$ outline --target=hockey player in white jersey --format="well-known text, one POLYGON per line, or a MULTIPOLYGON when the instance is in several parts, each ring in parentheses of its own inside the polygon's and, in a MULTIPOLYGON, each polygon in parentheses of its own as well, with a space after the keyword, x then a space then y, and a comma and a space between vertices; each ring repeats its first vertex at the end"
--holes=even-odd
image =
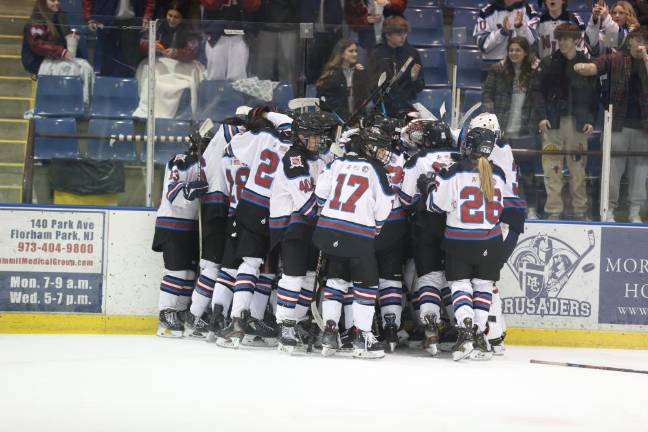
POLYGON ((492 151, 496 138, 492 131, 481 128, 474 128, 466 134, 464 148, 466 157, 445 170, 433 179, 423 176, 420 185, 422 193, 428 192, 428 210, 447 212, 445 238, 446 259, 445 264, 446 277, 450 283, 459 336, 452 353, 454 361, 469 357, 479 360, 491 359, 492 355, 484 334, 486 328, 492 296, 493 282, 499 279, 502 239, 500 220, 503 207, 502 191, 505 187, 505 175, 502 170, 487 159, 492 151))
POLYGON ((484 77, 492 65, 507 57, 507 44, 510 37, 515 36, 524 37, 532 46, 535 42, 537 37, 535 31, 538 21, 538 17, 532 6, 525 0, 494 0, 482 9, 475 25, 474 32, 476 43, 481 51, 482 67, 484 77))
POLYGON ((328 279, 323 291, 322 314, 326 324, 322 337, 322 355, 333 355, 340 346, 338 327, 344 296, 353 284, 353 313, 355 330, 353 356, 358 357, 379 358, 385 355, 383 347, 371 331, 378 288, 378 271, 374 245, 375 239, 391 210, 394 196, 386 176, 384 164, 388 163, 390 138, 385 138, 378 127, 361 130, 359 135, 351 138, 355 143, 346 155, 333 161, 319 177, 315 191, 318 203, 322 208, 313 237, 313 242, 328 258, 326 274, 328 279))
POLYGON ((271 249, 279 244, 282 263, 282 275, 277 285, 277 304, 276 319, 280 327, 279 350, 290 353, 305 353, 311 335, 304 326, 307 312, 314 296, 315 269, 317 264, 318 252, 311 241, 317 214, 317 207, 314 192, 319 174, 326 167, 319 155, 328 151, 333 133, 338 122, 336 117, 327 112, 297 114, 292 124, 292 146, 284 156, 273 181, 270 203, 270 227, 271 249))
POLYGON ((273 112, 264 107, 253 109, 252 116, 258 118, 260 114, 268 120, 268 127, 261 130, 247 132, 243 135, 244 141, 238 140, 229 144, 232 154, 242 163, 250 167, 249 177, 242 191, 237 209, 236 219, 239 231, 236 256, 242 260, 237 272, 231 313, 232 323, 219 333, 216 342, 219 346, 237 348, 240 344, 258 346, 277 346, 276 330, 263 321, 264 313, 270 294, 272 281, 259 274, 265 258, 270 251, 269 212, 272 183, 282 158, 291 146, 291 140, 280 131, 289 130, 292 119, 285 115, 273 112))
POLYGON ((399 196, 404 205, 412 209, 411 222, 411 235, 417 277, 414 296, 414 307, 425 330, 425 336, 422 348, 432 355, 438 354, 439 330, 450 330, 454 321, 450 289, 446 280, 444 269, 445 254, 442 248, 443 235, 446 227, 446 214, 442 212, 432 212, 426 209, 425 197, 421 198, 417 185, 418 179, 422 176, 435 175, 454 164, 458 154, 449 126, 445 122, 436 120, 416 120, 408 125, 404 132, 406 140, 420 148, 419 152, 412 156, 405 165, 403 184, 399 196), (441 310, 444 305, 449 320, 443 323, 441 310))
POLYGON ((208 186, 201 172, 201 158, 194 150, 173 157, 166 165, 161 204, 158 210, 152 249, 157 252, 162 252, 164 261, 164 273, 160 286, 158 336, 179 338, 183 336, 184 326, 177 313, 186 311, 194 288, 195 274, 198 265, 199 245, 198 225, 199 197, 207 192, 208 186))

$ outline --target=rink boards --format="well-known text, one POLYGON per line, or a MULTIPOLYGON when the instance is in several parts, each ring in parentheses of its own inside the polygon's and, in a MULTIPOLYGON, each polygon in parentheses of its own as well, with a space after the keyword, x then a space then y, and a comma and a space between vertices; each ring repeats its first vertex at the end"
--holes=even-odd
MULTIPOLYGON (((155 329, 158 291, 162 269, 162 257, 150 249, 154 230, 155 211, 148 209, 89 208, 22 206, 0 206, 0 333, 101 333, 152 334, 155 329)), ((508 327, 508 341, 515 344, 570 346, 648 348, 648 226, 555 222, 529 222, 513 254, 504 267, 498 284, 508 327)))

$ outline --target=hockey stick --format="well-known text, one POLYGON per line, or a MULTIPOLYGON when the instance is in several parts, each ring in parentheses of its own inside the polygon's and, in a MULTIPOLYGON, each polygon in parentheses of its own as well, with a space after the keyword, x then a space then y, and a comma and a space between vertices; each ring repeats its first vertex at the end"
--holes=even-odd
POLYGON ((590 365, 574 363, 564 362, 545 361, 541 360, 535 360, 531 359, 530 363, 534 364, 549 365, 557 366, 576 367, 581 368, 602 370, 611 371, 633 373, 648 374, 648 370, 641 370, 625 368, 620 368, 605 366, 590 365))
POLYGON ((320 329, 320 330, 324 332, 325 324, 321 315, 318 308, 319 304, 319 293, 320 295, 319 284, 320 272, 322 271, 324 259, 324 254, 320 251, 319 253, 317 265, 315 274, 315 278, 313 290, 313 300, 310 306, 311 312, 313 319, 320 329))

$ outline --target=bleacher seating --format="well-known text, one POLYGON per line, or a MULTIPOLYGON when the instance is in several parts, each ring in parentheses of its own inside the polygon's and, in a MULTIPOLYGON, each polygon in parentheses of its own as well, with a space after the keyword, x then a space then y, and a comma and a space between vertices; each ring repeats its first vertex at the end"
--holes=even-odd
POLYGON ((454 12, 452 27, 452 36, 451 43, 455 45, 466 46, 474 46, 475 44, 473 34, 476 21, 479 14, 479 10, 463 9, 455 9, 454 12))
POLYGON ((479 50, 475 49, 457 49, 457 64, 458 68, 457 75, 457 86, 461 88, 481 88, 481 55, 479 50))
MULTIPOLYGON (((110 140, 89 140, 86 149, 86 154, 88 158, 99 160, 111 160, 132 161, 136 160, 135 146, 132 141, 116 141, 111 143, 110 140)), ((132 120, 91 119, 89 123, 88 134, 93 135, 111 135, 115 134, 134 135, 134 126, 132 120)))
POLYGON ((416 102, 420 103, 424 106, 438 118, 440 117, 440 109, 444 102, 446 111, 445 120, 450 124, 452 111, 452 93, 450 87, 445 88, 423 89, 417 96, 416 102))
POLYGON ((245 104, 246 100, 245 96, 233 89, 230 82, 217 80, 206 80, 201 82, 198 93, 198 119, 202 120, 209 118, 216 122, 230 116, 235 112, 237 107, 245 104))
POLYGON ((489 0, 445 0, 445 6, 449 8, 481 9, 489 3, 489 0))
POLYGON ((100 76, 96 77, 91 103, 91 110, 90 115, 94 118, 131 118, 133 111, 137 108, 138 102, 138 85, 136 79, 107 77, 100 76))
POLYGON ((84 115, 83 92, 83 85, 80 77, 76 76, 63 76, 39 75, 37 83, 36 98, 34 114, 38 116, 56 116, 79 117, 84 115))
POLYGON ((421 58, 422 65, 426 86, 444 86, 448 84, 448 73, 447 68, 448 60, 446 48, 433 47, 435 48, 421 48, 417 49, 421 58))
MULTIPOLYGON (((79 157, 79 144, 77 139, 50 138, 36 137, 34 141, 34 159, 38 160, 61 159, 70 159, 79 157)), ((35 118, 35 134, 77 134, 76 119, 67 117, 69 118, 35 118)))
MULTIPOLYGON (((191 126, 189 122, 172 120, 170 119, 156 119, 156 136, 174 136, 187 137, 191 132, 191 126)), ((155 142, 154 153, 154 162, 157 164, 165 164, 176 154, 181 153, 187 150, 189 144, 182 142, 163 142, 158 140, 155 142)), ((145 160, 146 152, 145 150, 143 159, 145 160)))
POLYGON ((407 8, 403 14, 408 21, 411 28, 408 36, 408 40, 411 45, 422 46, 444 45, 443 22, 443 11, 439 8, 407 8))

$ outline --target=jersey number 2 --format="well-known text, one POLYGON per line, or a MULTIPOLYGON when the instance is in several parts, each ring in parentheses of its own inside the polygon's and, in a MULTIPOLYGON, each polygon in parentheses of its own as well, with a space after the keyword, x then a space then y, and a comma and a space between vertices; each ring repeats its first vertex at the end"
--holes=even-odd
POLYGON ((263 188, 270 189, 274 178, 273 177, 278 165, 279 159, 276 153, 266 148, 260 155, 260 160, 255 177, 255 183, 263 188))
POLYGON ((347 181, 347 175, 345 174, 338 175, 334 198, 329 202, 329 207, 334 210, 339 210, 352 213, 355 212, 355 205, 369 187, 368 178, 356 175, 349 175, 347 181), (340 195, 345 184, 350 187, 355 187, 354 191, 344 203, 340 203, 340 195))
POLYGON ((484 222, 484 216, 490 224, 497 224, 501 214, 501 193, 498 188, 494 190, 494 197, 493 201, 487 201, 485 210, 481 210, 484 204, 484 195, 479 187, 470 186, 472 187, 464 187, 461 191, 460 196, 461 200, 466 200, 461 206, 461 221, 464 223, 473 223, 480 224, 484 222))

